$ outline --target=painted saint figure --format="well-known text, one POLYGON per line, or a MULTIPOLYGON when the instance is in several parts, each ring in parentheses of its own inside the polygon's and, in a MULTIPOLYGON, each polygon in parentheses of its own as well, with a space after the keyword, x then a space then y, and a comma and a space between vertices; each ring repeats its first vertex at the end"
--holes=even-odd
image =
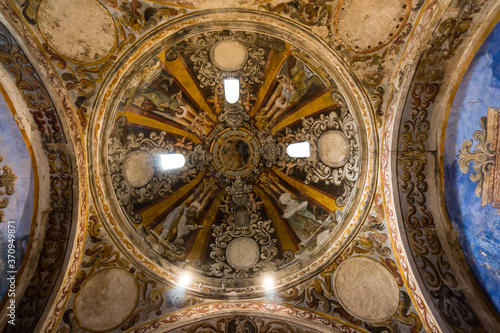
POLYGON ((308 203, 307 201, 303 201, 292 199, 290 193, 286 192, 280 196, 279 201, 284 207, 283 218, 287 219, 303 241, 311 236, 314 232, 320 228, 323 223, 327 223, 331 221, 331 215, 324 221, 319 220, 312 212, 307 209, 308 203))
POLYGON ((293 105, 299 102, 312 86, 321 87, 324 85, 316 74, 300 60, 292 55, 289 60, 284 64, 281 73, 277 78, 279 84, 268 101, 264 108, 260 109, 260 114, 257 118, 265 124, 274 124, 280 116, 286 112, 293 105))
POLYGON ((204 228, 204 226, 196 224, 195 222, 197 215, 201 209, 201 205, 196 200, 188 208, 184 206, 178 207, 169 213, 163 225, 163 230, 160 236, 161 239, 164 239, 168 246, 180 247, 185 244, 184 237, 194 230, 204 228))

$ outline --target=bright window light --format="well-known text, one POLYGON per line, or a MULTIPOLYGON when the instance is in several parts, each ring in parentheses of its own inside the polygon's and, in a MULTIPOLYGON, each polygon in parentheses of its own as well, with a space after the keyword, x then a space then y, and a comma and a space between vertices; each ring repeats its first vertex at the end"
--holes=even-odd
POLYGON ((270 290, 274 288, 274 279, 271 277, 268 276, 263 279, 263 285, 266 290, 270 290))
POLYGON ((304 157, 310 157, 310 146, 309 142, 302 142, 298 143, 294 143, 289 145, 286 150, 287 150, 287 154, 291 157, 299 158, 304 157))
POLYGON ((183 167, 185 163, 185 157, 181 154, 161 154, 160 156, 162 169, 164 170, 168 170, 177 169, 183 167))
POLYGON ((239 80, 237 79, 231 78, 233 79, 224 79, 224 84, 225 98, 227 102, 232 104, 235 103, 239 100, 239 80))
POLYGON ((178 281, 178 284, 182 287, 187 287, 191 282, 192 278, 191 274, 187 273, 183 273, 180 277, 178 281))

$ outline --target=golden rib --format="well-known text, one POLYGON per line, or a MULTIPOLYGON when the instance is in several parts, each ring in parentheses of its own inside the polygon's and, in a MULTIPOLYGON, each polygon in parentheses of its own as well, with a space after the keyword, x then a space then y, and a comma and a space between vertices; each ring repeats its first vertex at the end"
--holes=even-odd
POLYGON ((312 186, 305 185, 305 184, 294 179, 286 175, 280 171, 274 166, 272 169, 275 173, 277 175, 283 180, 291 186, 303 194, 317 202, 324 207, 332 211, 335 210, 343 210, 343 208, 337 206, 334 199, 327 196, 318 189, 312 186))
POLYGON ((276 235, 279 235, 279 240, 281 244, 283 251, 289 250, 295 253, 300 248, 294 244, 291 240, 286 228, 283 224, 283 221, 280 217, 276 222, 270 215, 275 216, 279 216, 282 214, 275 209, 275 208, 271 203, 268 195, 258 187, 253 188, 257 195, 260 195, 261 198, 263 198, 264 204, 263 204, 267 211, 269 216, 273 222, 273 226, 276 230, 276 235))
POLYGON ((165 65, 175 78, 189 94, 203 111, 205 111, 212 120, 217 121, 217 117, 207 103, 205 98, 199 88, 198 84, 194 81, 189 73, 186 69, 183 62, 178 57, 173 61, 166 61, 164 56, 166 51, 165 51, 158 55, 165 65))
POLYGON ((286 44, 286 48, 283 52, 275 53, 266 71, 267 74, 264 82, 261 86, 257 95, 257 99, 253 108, 249 116, 254 116, 261 106, 261 105, 266 94, 270 88, 271 83, 272 83, 279 71, 283 63, 287 58, 289 54, 290 46, 289 44, 286 44))
POLYGON ((196 144, 200 144, 201 142, 199 138, 194 134, 160 121, 141 115, 131 112, 125 111, 123 115, 125 115, 128 122, 134 124, 141 125, 157 129, 166 131, 170 133, 176 134, 180 136, 188 138, 196 144))
POLYGON ((206 242, 205 239, 211 231, 211 224, 214 220, 219 208, 218 206, 227 193, 225 188, 219 193, 217 197, 212 203, 206 215, 202 221, 203 229, 199 229, 196 239, 192 248, 187 258, 188 261, 200 258, 201 254, 201 251, 203 251, 203 246, 206 242))
POLYGON ((197 177, 189 183, 178 189, 172 194, 155 203, 155 204, 147 209, 141 213, 142 219, 141 226, 146 226, 153 221, 172 205, 195 187, 203 178, 205 176, 206 170, 197 175, 197 177))
POLYGON ((309 115, 321 110, 332 106, 337 103, 331 99, 330 94, 330 89, 323 94, 312 100, 308 103, 302 106, 302 107, 291 114, 287 114, 286 118, 281 121, 273 127, 271 131, 274 136, 277 131, 309 115))

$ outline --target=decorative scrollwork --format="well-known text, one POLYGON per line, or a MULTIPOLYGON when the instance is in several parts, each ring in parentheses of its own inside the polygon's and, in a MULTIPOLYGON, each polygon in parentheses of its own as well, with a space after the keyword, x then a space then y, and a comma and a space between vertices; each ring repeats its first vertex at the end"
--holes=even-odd
POLYGON ((24 53, 3 24, 0 22, 0 62, 13 77, 20 92, 29 109, 34 121, 38 127, 39 132, 46 143, 53 142, 65 142, 64 136, 61 130, 61 125, 54 106, 50 97, 41 80, 24 53))
POLYGON ((252 189, 253 186, 247 184, 242 181, 241 177, 238 176, 232 185, 227 187, 226 190, 231 197, 232 197, 232 202, 237 205, 241 206, 245 205, 248 201, 248 194, 252 189))
POLYGON ((249 120, 250 117, 241 104, 233 104, 225 103, 223 111, 218 117, 219 122, 225 122, 228 126, 235 130, 245 122, 249 120))
POLYGON ((268 136, 261 141, 260 153, 266 162, 266 168, 270 168, 278 162, 278 161, 286 159, 286 145, 281 142, 277 142, 272 136, 268 136))
POLYGON ((267 10, 274 13, 290 16, 290 18, 295 19, 304 24, 311 26, 321 26, 323 25, 328 29, 329 33, 333 33, 332 27, 333 11, 332 5, 329 1, 320 0, 322 1, 308 2, 295 1, 283 2, 275 5, 271 4, 260 5, 259 9, 267 10))
POLYGON ((412 252, 419 268, 422 277, 436 306, 447 323, 452 329, 477 327, 481 325, 473 310, 465 301, 464 295, 457 289, 458 281, 451 271, 451 266, 443 249, 434 224, 434 217, 426 205, 428 186, 426 179, 426 168, 431 155, 426 145, 430 128, 430 123, 427 119, 430 108, 439 91, 439 83, 415 83, 411 91, 412 101, 410 108, 406 115, 406 120, 402 122, 399 137, 400 147, 398 153, 399 177, 399 184, 401 200, 406 203, 406 211, 404 215, 405 224, 408 229, 408 237, 412 252))
POLYGON ((401 191, 405 193, 408 211, 406 220, 410 228, 427 227, 433 227, 434 223, 432 215, 428 211, 426 205, 426 198, 425 194, 428 188, 428 184, 425 180, 424 170, 427 163, 426 156, 425 142, 428 137, 427 133, 430 127, 430 123, 427 119, 428 112, 427 109, 439 92, 439 85, 435 84, 416 84, 412 92, 413 102, 411 106, 410 120, 405 121, 402 125, 403 131, 400 133, 399 140, 402 145, 402 149, 398 152, 398 165, 400 165, 402 170, 400 177, 403 182, 400 186, 401 191), (423 214, 416 215, 417 211, 416 203, 423 214))
POLYGON ((482 193, 483 182, 485 175, 490 173, 490 169, 494 166, 495 160, 496 152, 491 150, 491 143, 486 140, 487 135, 486 131, 487 117, 482 117, 480 120, 480 125, 482 129, 474 132, 472 139, 479 142, 474 146, 474 150, 470 151, 473 146, 473 140, 465 140, 461 145, 458 155, 458 162, 461 172, 465 174, 469 173, 469 168, 470 162, 473 162, 473 171, 469 176, 472 181, 478 184, 475 190, 475 194, 479 197, 481 197, 482 193))
MULTIPOLYGON (((43 149, 48 162, 50 177, 50 195, 48 201, 46 231, 42 238, 44 249, 33 264, 33 277, 28 283, 26 290, 19 301, 19 306, 21 310, 16 313, 16 324, 5 328, 5 332, 32 332, 44 310, 52 292, 64 261, 70 233, 73 213, 73 181, 71 159, 64 146, 66 140, 54 105, 38 73, 15 39, 0 21, 0 63, 16 85, 19 95, 23 97, 36 125, 35 129, 40 133, 43 149)), ((7 183, 11 183, 12 177, 8 176, 7 183)))
POLYGON ((318 159, 297 159, 297 168, 305 172, 305 184, 322 182, 326 185, 332 184, 343 189, 340 196, 336 200, 337 206, 345 206, 359 176, 360 166, 360 149, 357 134, 357 128, 354 119, 346 107, 341 107, 341 116, 336 111, 332 111, 328 114, 322 114, 317 118, 310 117, 303 119, 301 131, 295 134, 295 141, 308 141, 311 145, 318 156, 318 159), (345 140, 344 154, 344 158, 339 161, 331 161, 323 156, 323 152, 327 147, 321 144, 321 138, 326 132, 330 135, 339 136, 345 140))
POLYGON ((460 318, 471 327, 477 327, 481 324, 478 318, 477 318, 469 304, 467 304, 465 296, 462 292, 452 289, 445 284, 441 284, 438 290, 432 291, 431 292, 432 297, 439 300, 438 303, 439 308, 442 310, 442 314, 449 323, 453 323, 453 326, 457 327, 461 327, 460 318))
POLYGON ((199 171, 204 171, 206 166, 213 158, 211 154, 205 150, 204 150, 202 145, 199 144, 195 146, 194 150, 186 154, 186 165, 188 169, 195 168, 199 171))
POLYGON ((272 319, 243 316, 232 316, 209 320, 194 324, 187 325, 179 330, 179 332, 204 333, 219 333, 230 332, 253 333, 266 333, 270 332, 277 333, 312 333, 317 331, 283 321, 272 319))
POLYGON ((445 61, 453 57, 456 51, 464 39, 465 35, 471 26, 474 14, 479 12, 485 1, 464 1, 457 5, 457 15, 443 20, 439 25, 431 41, 429 41, 430 49, 426 51, 426 56, 422 58, 421 62, 416 73, 416 78, 423 82, 435 82, 443 80, 444 70, 443 65, 445 61))
POLYGON ((222 40, 230 40, 239 42, 246 46, 248 54, 246 61, 239 70, 243 82, 249 85, 263 84, 265 60, 265 49, 269 47, 280 53, 286 48, 283 42, 272 37, 254 33, 242 31, 218 31, 204 33, 200 36, 193 37, 176 45, 167 51, 164 58, 168 61, 176 60, 179 53, 185 54, 190 53, 189 61, 191 61, 201 88, 208 87, 213 87, 222 82, 225 72, 216 66, 211 60, 210 52, 213 45, 222 40))
MULTIPOLYGON (((143 220, 141 216, 136 210, 138 205, 142 205, 164 197, 171 193, 176 184, 181 183, 189 182, 192 172, 186 167, 166 173, 156 169, 151 154, 159 152, 170 153, 179 152, 179 149, 186 145, 182 142, 176 142, 173 138, 168 138, 166 132, 157 132, 153 131, 146 137, 144 133, 136 134, 126 134, 124 130, 127 121, 126 117, 122 116, 117 119, 114 129, 109 137, 108 148, 108 160, 113 188, 117 196, 119 204, 127 213, 130 217, 132 222, 139 223, 143 220), (126 162, 132 158, 134 152, 143 152, 142 156, 150 160, 154 171, 150 171, 149 178, 135 183, 126 177, 126 162)), ((193 155, 188 154, 188 160, 193 161, 193 155)), ((196 155, 200 150, 190 152, 196 155)), ((202 164, 198 163, 197 167, 202 168, 202 164)))
MULTIPOLYGON (((2 166, 3 173, 0 174, 0 196, 6 195, 11 196, 14 192, 14 188, 17 177, 10 166, 6 165, 2 166), (5 190, 1 190, 2 187, 5 190)), ((4 197, 0 199, 0 208, 3 209, 7 207, 9 202, 8 198, 4 197)), ((0 209, 0 223, 3 222, 4 216, 4 212, 0 209)), ((0 154, 0 162, 3 162, 3 158, 0 154)))
POLYGON ((229 211, 224 205, 220 208, 225 208, 227 213, 237 212, 233 214, 226 214, 221 224, 213 225, 213 235, 216 239, 210 246, 212 249, 209 256, 215 261, 204 265, 198 260, 193 261, 193 265, 200 269, 204 269, 208 276, 229 278, 228 279, 253 277, 265 272, 275 271, 281 266, 293 260, 294 256, 293 252, 289 251, 282 252, 283 259, 276 258, 279 253, 276 243, 276 239, 273 235, 275 230, 272 226, 271 220, 263 220, 258 211, 253 210, 253 203, 249 201, 241 205, 238 204, 229 211), (255 261, 242 263, 237 260, 232 260, 227 256, 237 256, 241 255, 241 250, 248 250, 247 256, 254 257, 255 261), (234 240, 243 240, 245 245, 234 250, 235 254, 229 249, 234 240), (244 213, 237 213, 238 208, 242 208, 244 213), (246 213, 248 220, 240 216, 246 213))

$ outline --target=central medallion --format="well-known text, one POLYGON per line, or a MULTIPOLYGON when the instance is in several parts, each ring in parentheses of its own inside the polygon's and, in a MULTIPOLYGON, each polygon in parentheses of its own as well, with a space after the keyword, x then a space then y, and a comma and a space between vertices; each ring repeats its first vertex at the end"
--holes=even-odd
POLYGON ((212 165, 223 175, 233 179, 237 177, 245 177, 254 172, 258 165, 260 158, 258 141, 251 132, 243 128, 234 130, 230 129, 222 130, 212 145, 210 151, 213 157, 212 165))

